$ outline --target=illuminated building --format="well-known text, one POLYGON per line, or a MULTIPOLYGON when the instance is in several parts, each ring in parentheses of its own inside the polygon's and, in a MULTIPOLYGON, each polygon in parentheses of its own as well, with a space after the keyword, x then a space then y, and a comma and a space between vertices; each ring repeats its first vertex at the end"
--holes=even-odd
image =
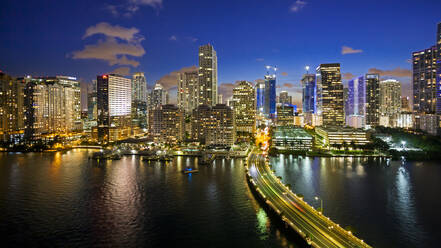
POLYGON ((216 52, 211 44, 199 46, 199 74, 198 101, 198 105, 206 105, 213 106, 217 104, 218 97, 217 90, 218 79, 217 66, 217 57, 216 52))
POLYGON ((217 103, 219 104, 223 104, 223 95, 222 94, 218 94, 218 98, 217 103))
POLYGON ((87 99, 88 113, 88 119, 91 120, 97 120, 97 95, 96 80, 93 80, 92 84, 88 87, 87 99))
POLYGON ((395 120, 401 112, 401 83, 398 81, 393 79, 389 79, 380 82, 380 115, 384 118, 380 121, 382 125, 387 126, 393 127, 396 122, 395 120), (389 121, 388 125, 385 117, 387 117, 389 121))
POLYGON ((36 140, 52 134, 56 135, 73 131, 78 131, 82 129, 81 112, 81 95, 79 82, 73 77, 60 76, 52 77, 33 78, 29 76, 20 79, 25 85, 24 93, 25 119, 25 138, 28 140, 36 140))
POLYGON ((432 135, 441 135, 441 120, 440 115, 430 114, 423 114, 419 116, 419 128, 424 131, 432 135))
POLYGON ((163 87, 160 83, 157 82, 154 87, 152 91, 150 92, 149 103, 149 109, 153 109, 158 108, 162 105, 168 104, 168 93, 163 87))
POLYGON ((348 81, 348 92, 345 111, 346 113, 346 124, 352 127, 357 128, 361 128, 365 126, 364 121, 366 110, 366 89, 365 78, 362 76, 348 81))
POLYGON ((366 74, 365 78, 366 90, 366 98, 365 121, 366 127, 370 128, 371 127, 375 127, 379 125, 379 120, 380 114, 379 110, 380 102, 380 96, 379 75, 377 74, 366 74))
MULTIPOLYGON (((312 114, 316 113, 316 103, 317 97, 316 92, 316 78, 314 74, 304 74, 302 80, 301 79, 302 87, 302 102, 303 112, 304 114, 308 113, 312 113, 312 114)), ((309 125, 312 122, 308 122, 309 125)))
POLYGON ((154 109, 149 112, 150 124, 150 132, 156 142, 157 141, 164 143, 173 144, 183 140, 184 128, 184 120, 183 111, 175 105, 170 104, 166 104, 154 109))
POLYGON ((131 80, 127 78, 114 74, 97 76, 97 92, 98 114, 98 140, 103 143, 115 141, 121 139, 126 138, 130 135, 131 119, 131 105, 132 101, 131 80))
POLYGON ((401 99, 401 111, 407 112, 411 112, 410 107, 409 101, 409 97, 405 96, 402 96, 401 99))
POLYGON ((305 129, 300 128, 281 126, 276 128, 274 132, 273 139, 273 146, 278 149, 285 150, 300 150, 307 151, 311 150, 312 146, 313 137, 304 130, 305 129))
POLYGON ((397 117, 395 121, 396 121, 395 125, 393 126, 400 128, 410 129, 414 127, 414 116, 412 112, 401 112, 397 117))
POLYGON ((255 87, 256 97, 256 109, 259 114, 262 113, 263 115, 264 111, 264 109, 265 101, 264 103, 265 97, 265 83, 263 82, 257 82, 255 87))
POLYGON ((233 108, 235 116, 235 125, 236 129, 237 139, 247 139, 253 134, 255 127, 256 116, 255 103, 255 94, 254 89, 251 83, 246 81, 238 81, 233 89, 233 108))
POLYGON ((19 143, 23 140, 24 128, 24 84, 22 81, 16 80, 8 75, 5 74, 0 71, 0 141, 15 143, 15 144, 19 143))
POLYGON ((276 118, 275 117, 276 107, 276 76, 275 74, 269 75, 269 74, 264 76, 265 83, 264 106, 264 114, 268 117, 272 119, 276 118))
POLYGON ((438 23, 437 30, 437 38, 436 40, 437 44, 426 49, 412 53, 412 73, 413 95, 413 110, 418 113, 425 114, 441 114, 441 37, 441 23, 438 23))
POLYGON ((193 110, 192 119, 192 138, 208 146, 217 146, 230 147, 234 144, 235 138, 235 122, 233 109, 223 104, 218 104, 212 107, 207 105, 202 105, 193 110))
POLYGON ((350 144, 360 145, 364 145, 369 143, 369 134, 365 131, 361 129, 358 129, 346 127, 316 127, 315 129, 316 133, 322 137, 324 141, 324 145, 326 146, 350 144))
POLYGON ((193 110, 193 109, 197 107, 198 87, 198 72, 196 71, 194 72, 184 72, 178 74, 178 84, 177 99, 178 107, 183 110, 184 110, 186 114, 190 114, 193 110))
POLYGON ((317 113, 322 116, 322 124, 326 126, 342 126, 345 124, 344 113, 344 108, 343 85, 341 80, 340 63, 334 63, 332 64, 322 64, 316 69, 317 95, 317 113))
POLYGON ((281 91, 279 94, 279 103, 283 105, 286 104, 290 105, 291 103, 292 105, 292 96, 289 96, 288 92, 286 91, 281 91))
POLYGON ((285 105, 280 105, 282 106, 277 106, 277 126, 293 126, 294 124, 294 108, 293 106, 285 105))
POLYGON ((147 128, 147 82, 143 72, 140 72, 133 74, 132 79, 132 102, 131 107, 132 117, 132 127, 134 130, 147 128))

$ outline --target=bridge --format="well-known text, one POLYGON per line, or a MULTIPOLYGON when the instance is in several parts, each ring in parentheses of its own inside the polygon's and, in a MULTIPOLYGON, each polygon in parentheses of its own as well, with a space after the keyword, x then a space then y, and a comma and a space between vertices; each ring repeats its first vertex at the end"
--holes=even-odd
POLYGON ((250 186, 262 199, 281 219, 287 227, 291 228, 301 236, 307 243, 313 247, 371 247, 362 240, 357 238, 349 231, 345 230, 308 204, 300 197, 295 194, 285 185, 276 176, 270 168, 265 155, 259 152, 254 151, 248 156, 246 166, 247 177, 250 186))

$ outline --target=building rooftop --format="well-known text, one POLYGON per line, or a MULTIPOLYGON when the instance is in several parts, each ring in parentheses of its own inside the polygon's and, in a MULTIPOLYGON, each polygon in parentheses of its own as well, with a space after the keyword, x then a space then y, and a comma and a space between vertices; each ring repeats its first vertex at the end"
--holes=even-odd
POLYGON ((299 128, 288 126, 281 126, 276 128, 274 135, 276 139, 286 138, 303 139, 308 139, 308 140, 312 139, 312 136, 306 132, 303 128, 299 128))

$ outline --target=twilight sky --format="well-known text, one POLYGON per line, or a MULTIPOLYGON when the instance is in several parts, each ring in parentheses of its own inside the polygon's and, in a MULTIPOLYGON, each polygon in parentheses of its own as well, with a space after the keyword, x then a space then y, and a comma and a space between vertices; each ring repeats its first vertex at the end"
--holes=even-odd
POLYGON ((0 9, 0 70, 15 76, 69 75, 79 77, 83 83, 89 83, 96 75, 114 71, 124 74, 140 71, 145 71, 149 86, 159 80, 173 92, 176 71, 187 70, 198 63, 198 46, 210 42, 218 53, 219 91, 229 96, 233 83, 238 80, 252 81, 264 77, 266 64, 279 67, 278 84, 279 88, 293 93, 295 102, 301 101, 299 81, 307 64, 314 70, 319 63, 340 62, 346 80, 354 75, 361 75, 369 71, 378 72, 385 77, 399 79, 403 84, 403 94, 410 94, 410 62, 411 52, 426 48, 435 43, 436 24, 441 21, 441 1, 390 0, 386 1, 320 0, 113 0, 95 1, 3 0, 0 9))

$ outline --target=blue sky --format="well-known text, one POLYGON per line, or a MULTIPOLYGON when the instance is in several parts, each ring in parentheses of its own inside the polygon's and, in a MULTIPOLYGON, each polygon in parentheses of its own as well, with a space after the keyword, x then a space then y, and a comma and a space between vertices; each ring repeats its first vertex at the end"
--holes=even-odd
POLYGON ((0 69, 15 76, 28 75, 69 75, 76 76, 85 82, 90 82, 96 75, 113 71, 127 72, 144 71, 150 85, 165 76, 163 82, 170 88, 174 86, 168 81, 174 77, 171 73, 197 64, 197 54, 198 46, 209 42, 215 46, 218 56, 220 91, 227 93, 233 83, 238 80, 252 81, 264 77, 266 64, 279 67, 278 90, 287 90, 295 94, 295 100, 299 102, 299 81, 307 64, 314 68, 319 64, 337 62, 341 63, 343 73, 360 75, 372 70, 380 71, 386 77, 395 77, 404 83, 404 94, 409 92, 411 64, 407 61, 413 51, 424 49, 435 43, 436 24, 441 21, 441 1, 362 1, 276 0, 270 1, 258 0, 212 1, 194 0, 151 0, 65 1, 31 0, 24 1, 4 0, 0 9, 0 69), (96 53, 107 47, 106 53, 97 54, 87 50, 87 46, 94 46, 96 53), (345 45, 351 53, 341 54, 345 45))

